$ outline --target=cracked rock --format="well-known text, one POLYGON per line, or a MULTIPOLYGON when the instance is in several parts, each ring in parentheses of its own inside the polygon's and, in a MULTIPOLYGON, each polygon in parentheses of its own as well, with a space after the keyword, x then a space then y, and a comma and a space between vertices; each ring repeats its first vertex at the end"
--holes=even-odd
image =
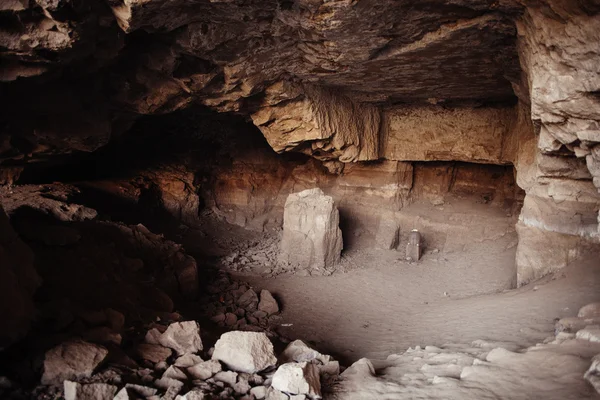
POLYGON ((59 384, 66 380, 90 377, 99 364, 105 359, 108 353, 107 349, 101 346, 77 340, 62 343, 46 352, 44 363, 44 370, 41 381, 43 385, 55 384, 59 384))
POLYGON ((314 364, 303 362, 299 363, 287 363, 280 366, 273 376, 272 387, 283 392, 298 395, 306 395, 313 399, 317 399, 321 398, 321 387, 318 369, 314 364))
POLYGON ((273 346, 265 333, 234 331, 223 334, 217 342, 212 357, 213 360, 218 360, 224 363, 231 369, 238 372, 254 373, 276 364, 277 360, 274 354, 273 346))

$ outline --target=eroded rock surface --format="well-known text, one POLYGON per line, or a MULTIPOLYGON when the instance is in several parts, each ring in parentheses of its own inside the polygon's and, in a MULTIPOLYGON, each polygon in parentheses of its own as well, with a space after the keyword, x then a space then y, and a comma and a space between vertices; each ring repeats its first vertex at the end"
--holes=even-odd
POLYGON ((280 261, 302 269, 325 269, 333 266, 338 263, 343 245, 341 231, 339 227, 339 213, 332 198, 324 194, 322 190, 317 188, 290 195, 287 199, 284 214, 283 235, 281 243, 280 261))

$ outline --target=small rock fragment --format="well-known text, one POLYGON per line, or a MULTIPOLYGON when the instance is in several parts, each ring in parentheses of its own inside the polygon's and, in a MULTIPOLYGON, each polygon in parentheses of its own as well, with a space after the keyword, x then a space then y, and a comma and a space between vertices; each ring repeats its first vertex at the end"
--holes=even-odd
POLYGON ((198 389, 191 390, 193 391, 188 392, 184 395, 180 395, 176 397, 176 400, 203 400, 205 399, 205 395, 202 391, 198 389))
POLYGON ((272 387, 280 391, 292 394, 304 394, 314 399, 321 398, 321 391, 319 374, 316 366, 311 363, 301 362, 303 363, 287 363, 280 366, 273 377, 272 387))
POLYGON ((179 356, 187 353, 196 353, 204 348, 200 337, 200 328, 197 322, 193 321, 186 321, 184 322, 178 322, 170 324, 166 331, 158 339, 160 344, 176 351, 179 356))
POLYGON ((238 394, 242 395, 247 393, 250 391, 251 387, 249 383, 247 378, 246 378, 240 374, 240 376, 238 376, 238 381, 233 386, 234 391, 238 394))
POLYGON ((218 360, 224 363, 231 369, 239 372, 254 373, 276 364, 277 360, 274 354, 273 346, 271 342, 265 334, 261 332, 251 332, 233 331, 223 334, 217 342, 212 357, 213 360, 218 360))
POLYGON ((85 384, 83 385, 79 383, 66 380, 64 382, 64 400, 113 400, 114 397, 118 387, 104 383, 97 383, 85 384))
POLYGON ((222 382, 228 385, 233 387, 236 383, 238 374, 236 372, 232 371, 220 371, 214 375, 213 379, 218 382, 222 382))
POLYGON ((174 365, 177 367, 184 368, 188 368, 193 366, 203 361, 201 357, 197 355, 193 354, 186 354, 176 359, 174 365))
POLYGON ((272 295, 268 290, 262 290, 260 296, 260 302, 258 306, 259 310, 264 312, 268 315, 274 314, 279 312, 279 307, 277 302, 272 295))
POLYGON ((66 380, 90 377, 96 368, 106 357, 108 353, 107 349, 101 346, 77 340, 62 343, 46 352, 44 362, 44 370, 41 381, 43 385, 60 384, 66 380))
POLYGON ((210 361, 205 361, 187 369, 188 373, 194 378, 204 380, 211 378, 215 374, 222 370, 221 364, 216 360, 208 360, 210 361))
POLYGON ((289 400, 288 394, 287 396, 286 394, 272 387, 267 390, 267 392, 265 398, 265 400, 289 400))
POLYGON ((261 400, 265 398, 266 397, 267 389, 265 386, 257 386, 251 389, 250 390, 250 394, 252 394, 257 400, 261 400))
POLYGON ((167 378, 179 380, 186 380, 187 378, 186 374, 180 369, 177 367, 172 365, 168 367, 164 373, 163 372, 162 378, 167 378))

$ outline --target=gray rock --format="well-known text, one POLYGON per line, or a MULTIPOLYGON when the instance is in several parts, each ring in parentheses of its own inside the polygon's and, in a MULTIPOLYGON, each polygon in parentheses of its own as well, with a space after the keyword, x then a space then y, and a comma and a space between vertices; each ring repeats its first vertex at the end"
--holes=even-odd
POLYGON ((64 400, 113 400, 114 397, 118 387, 104 383, 83 384, 66 380, 64 382, 64 400))
POLYGON ((231 369, 238 372, 254 373, 276 364, 277 360, 274 354, 273 345, 265 334, 261 332, 248 332, 234 331, 223 334, 217 342, 212 357, 213 360, 218 360, 224 363, 231 369))
POLYGON ((164 346, 172 349, 176 351, 179 356, 187 353, 196 353, 202 350, 203 348, 202 342, 200 336, 200 328, 197 322, 193 321, 187 321, 183 322, 177 322, 170 325, 167 329, 158 339, 159 343, 164 346))
POLYGON ((320 379, 318 369, 314 364, 303 362, 301 363, 287 363, 280 366, 273 377, 272 387, 280 391, 291 394, 300 395, 304 394, 314 399, 321 399, 321 390, 320 379))
POLYGON ((81 341, 76 340, 62 343, 46 352, 44 362, 44 371, 41 380, 42 384, 46 385, 55 384, 60 384, 65 380, 77 379, 81 378, 90 377, 99 364, 105 359, 108 353, 107 349, 101 346, 81 341))
POLYGON ((289 195, 285 203, 283 231, 279 258, 280 262, 302 269, 320 269, 334 266, 339 263, 341 252, 343 246, 341 230, 339 228, 339 212, 331 196, 325 195, 321 189, 316 188, 289 195))
POLYGON ((272 295, 268 290, 262 290, 260 294, 260 302, 258 305, 258 310, 262 311, 270 315, 275 314, 279 312, 279 307, 277 302, 272 295))
POLYGON ((197 364, 192 367, 188 368, 187 371, 193 378, 198 379, 205 380, 210 378, 217 373, 222 370, 221 364, 216 360, 208 360, 210 361, 205 361, 197 364))
POLYGON ((287 394, 283 393, 280 391, 272 387, 267 390, 267 392, 265 398, 265 400, 289 400, 289 398, 287 394))
POLYGON ((257 386, 251 389, 250 390, 250 394, 252 394, 257 400, 261 400, 266 397, 267 392, 267 388, 264 386, 257 386))
POLYGON ((187 376, 182 370, 177 367, 172 365, 168 367, 164 373, 163 372, 162 378, 167 378, 179 380, 187 380, 187 376))
POLYGON ((201 357, 197 355, 188 353, 178 358, 177 359, 174 364, 177 367, 184 368, 188 368, 193 366, 203 361, 201 357))
POLYGON ((180 395, 176 397, 176 400, 203 400, 205 399, 205 395, 202 391, 198 389, 194 389, 194 390, 188 392, 184 395, 180 395))
POLYGON ((216 373, 213 378, 216 382, 222 382, 232 387, 236 384, 238 375, 236 372, 232 371, 221 371, 217 373, 216 373))

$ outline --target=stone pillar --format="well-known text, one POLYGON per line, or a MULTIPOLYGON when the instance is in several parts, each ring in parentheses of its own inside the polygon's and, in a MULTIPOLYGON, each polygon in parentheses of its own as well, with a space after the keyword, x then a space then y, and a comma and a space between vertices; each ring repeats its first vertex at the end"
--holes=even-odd
POLYGON ((339 227, 339 212, 332 198, 324 194, 321 189, 316 188, 289 195, 285 205, 283 231, 279 260, 283 263, 295 268, 310 269, 317 269, 330 267, 338 263, 343 245, 341 231, 339 227))

